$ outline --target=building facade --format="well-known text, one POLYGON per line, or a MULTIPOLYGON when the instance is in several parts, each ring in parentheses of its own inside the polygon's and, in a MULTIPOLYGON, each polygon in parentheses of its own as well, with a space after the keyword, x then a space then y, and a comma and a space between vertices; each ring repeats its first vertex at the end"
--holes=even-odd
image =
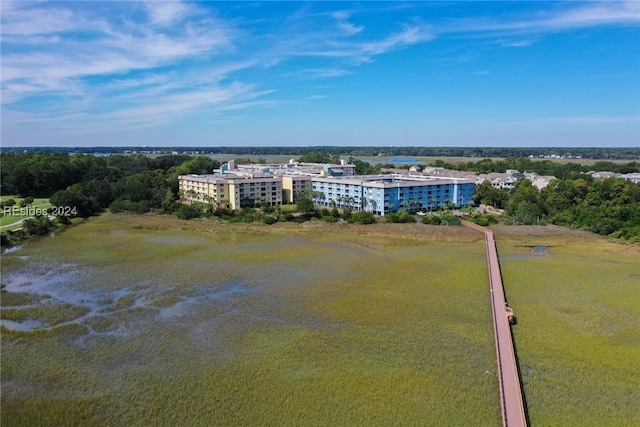
POLYGON ((282 182, 281 177, 265 174, 249 174, 245 176, 237 175, 183 175, 178 177, 181 202, 189 203, 197 202, 213 204, 217 206, 227 206, 234 209, 260 204, 277 205, 282 204, 282 182))
POLYGON ((376 175, 374 176, 337 177, 313 177, 312 182, 314 201, 321 206, 343 208, 347 207, 357 211, 364 210, 382 216, 401 209, 412 210, 433 209, 443 206, 466 206, 472 203, 475 190, 474 180, 449 178, 449 179, 401 175, 376 175))
POLYGON ((472 179, 435 177, 410 175, 368 175, 364 176, 313 174, 298 170, 287 172, 281 169, 276 173, 261 173, 242 171, 235 169, 209 175, 185 175, 179 177, 179 184, 181 201, 186 203, 201 202, 237 209, 258 204, 278 205, 283 203, 295 203, 301 194, 310 194, 317 205, 325 207, 350 208, 355 211, 368 211, 381 216, 403 209, 408 210, 428 210, 446 206, 466 206, 472 203, 475 190, 475 183, 472 179))

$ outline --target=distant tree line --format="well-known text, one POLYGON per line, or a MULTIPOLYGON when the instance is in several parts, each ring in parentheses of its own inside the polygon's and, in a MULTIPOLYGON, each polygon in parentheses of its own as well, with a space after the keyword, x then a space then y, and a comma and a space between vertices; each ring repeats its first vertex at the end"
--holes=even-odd
POLYGON ((152 158, 142 155, 113 155, 105 157, 77 154, 28 152, 24 153, 2 152, 0 156, 1 175, 0 190, 2 194, 13 194, 25 197, 49 197, 53 206, 76 206, 78 216, 87 217, 106 208, 116 211, 125 210, 138 213, 148 212, 152 209, 164 209, 169 211, 178 198, 178 176, 182 174, 205 174, 220 166, 219 162, 206 156, 169 155, 152 158))
POLYGON ((578 175, 571 178, 552 180, 550 184, 539 191, 526 179, 519 180, 512 190, 494 188, 488 181, 477 186, 474 201, 476 205, 483 204, 505 210, 504 221, 509 224, 553 224, 586 230, 599 234, 640 242, 640 185, 620 178, 595 179, 589 175, 578 175))
MULTIPOLYGON (((179 202, 178 176, 185 174, 205 174, 220 166, 219 162, 207 156, 169 155, 152 158, 142 155, 113 155, 104 157, 78 154, 35 152, 4 152, 0 153, 0 190, 3 195, 15 195, 25 197, 49 197, 53 206, 74 206, 78 216, 86 217, 108 208, 112 212, 144 213, 151 211, 174 214, 185 219, 206 215, 215 215, 230 221, 262 221, 267 223, 318 218, 328 222, 342 220, 361 223, 369 223, 375 220, 370 213, 316 209, 311 200, 302 199, 298 204, 298 214, 283 212, 277 207, 264 206, 247 208, 235 212, 205 204, 185 205, 179 202)), ((540 192, 526 179, 520 180, 512 191, 497 189, 486 183, 477 186, 474 202, 505 210, 505 222, 515 224, 540 224, 553 223, 640 242, 640 185, 621 179, 598 180, 583 172, 593 169, 602 169, 618 172, 638 171, 638 162, 622 164, 604 162, 591 166, 555 163, 550 161, 534 161, 524 158, 511 157, 500 161, 485 160, 452 164, 436 161, 438 165, 483 173, 504 171, 510 168, 558 177, 540 192)), ((47 217, 27 221, 24 228, 31 234, 46 232, 52 227, 47 217)), ((380 166, 353 159, 358 174, 378 173, 380 166)), ((399 212, 386 219, 391 222, 409 222, 414 220, 413 212, 399 212)), ((450 223, 447 217, 423 220, 450 223)), ((335 160, 330 153, 324 152, 322 160, 335 160)), ((68 221, 68 217, 58 217, 59 222, 68 221)))
POLYGON ((464 171, 472 171, 481 174, 487 174, 495 172, 503 173, 508 170, 517 170, 521 172, 526 172, 535 173, 539 175, 554 176, 557 178, 580 177, 585 173, 591 171, 607 171, 624 174, 640 171, 640 162, 635 161, 624 163, 618 163, 607 161, 602 161, 596 162, 592 165, 584 165, 576 163, 560 163, 548 160, 533 160, 528 158, 518 157, 508 157, 507 159, 495 161, 491 159, 484 159, 479 161, 475 161, 452 163, 448 163, 441 160, 437 160, 433 162, 433 166, 464 171))
POLYGON ((126 147, 3 147, 3 151, 23 152, 25 149, 36 152, 62 152, 75 154, 84 153, 99 153, 103 154, 133 152, 145 152, 170 153, 175 152, 244 155, 282 155, 301 156, 309 153, 323 152, 333 156, 375 156, 379 155, 392 156, 460 157, 487 158, 526 157, 531 156, 579 156, 585 159, 617 160, 622 159, 640 159, 640 148, 634 147, 593 147, 589 148, 581 147, 416 147, 390 146, 386 147, 374 146, 365 147, 361 146, 338 146, 278 147, 234 147, 228 146, 206 147, 139 147, 131 146, 126 147))

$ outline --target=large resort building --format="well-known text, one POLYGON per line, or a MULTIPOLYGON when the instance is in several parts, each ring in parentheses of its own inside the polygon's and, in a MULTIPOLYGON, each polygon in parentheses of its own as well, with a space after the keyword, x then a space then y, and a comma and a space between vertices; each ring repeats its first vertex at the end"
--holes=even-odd
POLYGON ((314 202, 322 206, 334 206, 342 208, 347 207, 357 211, 364 210, 383 216, 401 209, 410 210, 427 210, 445 206, 467 206, 472 202, 476 184, 471 180, 451 178, 437 178, 408 175, 392 174, 394 175, 371 175, 348 177, 317 177, 312 179, 314 202))
POLYGON ((368 211, 381 216, 403 209, 410 210, 434 209, 443 206, 467 206, 472 202, 476 184, 473 179, 436 177, 398 174, 384 175, 355 175, 355 166, 343 162, 339 165, 300 164, 292 161, 284 165, 247 165, 237 166, 231 161, 213 174, 203 175, 184 175, 179 177, 179 183, 181 200, 186 203, 201 202, 237 209, 258 204, 279 205, 285 203, 295 203, 300 194, 308 194, 318 206, 348 208, 357 211, 368 211))

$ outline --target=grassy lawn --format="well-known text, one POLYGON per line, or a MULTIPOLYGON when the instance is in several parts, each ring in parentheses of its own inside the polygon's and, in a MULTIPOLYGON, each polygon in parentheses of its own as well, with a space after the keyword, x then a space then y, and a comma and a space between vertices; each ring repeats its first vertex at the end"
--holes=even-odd
POLYGON ((283 213, 292 213, 297 211, 297 205, 293 204, 285 204, 281 206, 281 209, 283 213))
POLYGON ((51 207, 50 202, 48 198, 36 198, 32 204, 23 208, 20 207, 20 203, 25 199, 15 196, 1 196, 0 201, 4 203, 11 198, 17 203, 11 207, 6 207, 0 210, 2 214, 0 218, 0 230, 5 231, 12 231, 20 228, 22 224, 18 221, 34 216, 33 213, 38 212, 45 211, 51 207))

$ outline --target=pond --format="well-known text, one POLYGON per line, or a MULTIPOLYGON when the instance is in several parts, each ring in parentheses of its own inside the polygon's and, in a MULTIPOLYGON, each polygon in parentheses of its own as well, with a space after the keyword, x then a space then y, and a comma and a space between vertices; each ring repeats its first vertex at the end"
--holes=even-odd
POLYGON ((374 164, 420 164, 425 162, 413 157, 392 157, 385 160, 381 159, 365 159, 364 161, 374 164))

